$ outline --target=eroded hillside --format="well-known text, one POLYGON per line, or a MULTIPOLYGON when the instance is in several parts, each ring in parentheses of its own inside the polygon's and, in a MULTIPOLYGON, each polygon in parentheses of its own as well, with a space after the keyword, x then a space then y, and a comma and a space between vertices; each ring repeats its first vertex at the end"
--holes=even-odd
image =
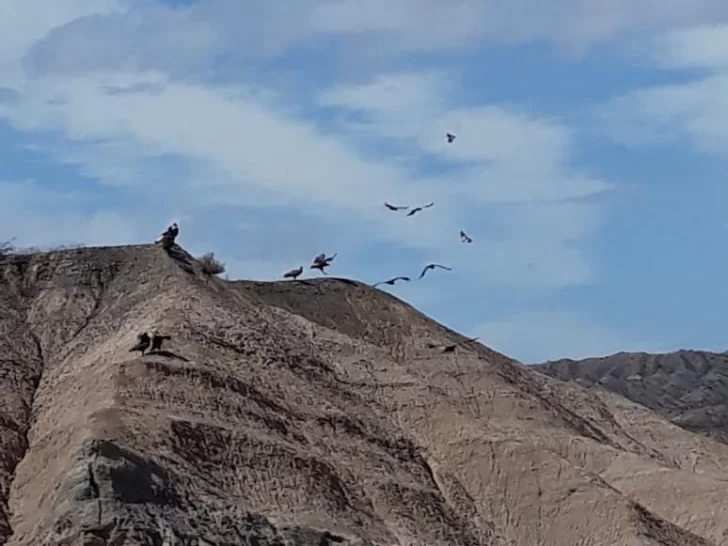
POLYGON ((2 542, 11 545, 415 545, 723 545, 728 535, 727 446, 680 429, 649 410, 614 395, 593 392, 548 378, 480 345, 467 345, 448 355, 427 346, 464 339, 390 295, 352 281, 333 279, 272 283, 228 282, 202 275, 196 262, 179 248, 170 255, 154 245, 80 250, 12 257, 0 263, 0 373, 2 394, 0 504, 4 522, 2 542), (172 336, 164 354, 140 356, 129 352, 139 331, 157 329, 172 336))
POLYGON ((607 357, 585 359, 578 361, 566 359, 535 366, 541 372, 564 381, 575 381, 584 386, 599 387, 618 394, 654 410, 686 430, 706 434, 728 444, 728 353, 682 350, 671 353, 657 354, 621 352, 607 357))

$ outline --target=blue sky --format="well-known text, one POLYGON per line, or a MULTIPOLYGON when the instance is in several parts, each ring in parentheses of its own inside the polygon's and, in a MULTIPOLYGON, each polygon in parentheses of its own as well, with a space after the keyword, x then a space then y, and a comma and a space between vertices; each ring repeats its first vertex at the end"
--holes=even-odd
POLYGON ((179 243, 195 254, 213 250, 234 278, 275 279, 319 253, 340 253, 329 273, 373 283, 397 275, 417 276, 426 263, 439 261, 455 269, 388 289, 438 320, 524 362, 608 354, 621 350, 667 351, 682 348, 724 350, 728 224, 725 170, 728 157, 728 4, 721 0, 678 0, 617 2, 574 0, 462 0, 446 3, 430 0, 311 0, 254 2, 247 0, 10 0, 0 8, 0 236, 34 247, 74 243, 105 245, 149 242, 174 219, 180 223, 179 243), (411 204, 435 202, 435 206, 411 218, 385 210, 383 201, 411 204), (472 245, 459 244, 460 228, 475 238, 472 245), (459 136, 451 146, 445 142, 446 130, 459 136))

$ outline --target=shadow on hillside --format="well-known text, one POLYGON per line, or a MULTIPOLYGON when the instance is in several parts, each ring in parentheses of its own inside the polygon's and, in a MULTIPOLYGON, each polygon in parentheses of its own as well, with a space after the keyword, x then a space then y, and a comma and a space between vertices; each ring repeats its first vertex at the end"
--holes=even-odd
POLYGON ((164 350, 157 351, 146 353, 149 355, 155 355, 178 360, 185 362, 189 362, 190 361, 186 358, 173 352, 164 350))
POLYGON ((182 269, 188 273, 193 274, 196 272, 193 263, 195 259, 179 245, 174 242, 171 246, 167 247, 162 246, 162 248, 166 254, 176 262, 180 267, 182 269))

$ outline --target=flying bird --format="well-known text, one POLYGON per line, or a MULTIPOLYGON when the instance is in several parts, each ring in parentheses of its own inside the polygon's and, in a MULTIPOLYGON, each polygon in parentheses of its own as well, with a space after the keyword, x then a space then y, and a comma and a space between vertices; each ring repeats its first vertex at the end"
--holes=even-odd
POLYGON ((179 232, 178 223, 174 222, 155 240, 155 244, 160 242, 166 239, 169 240, 174 241, 179 232))
POLYGON ((442 352, 445 353, 451 353, 455 351, 457 347, 465 344, 470 343, 477 341, 480 337, 474 337, 455 344, 445 346, 442 348, 442 352))
POLYGON ((472 238, 467 235, 462 229, 460 232, 461 243, 472 243, 472 238))
POLYGON ((391 210, 393 211, 404 210, 410 207, 408 205, 404 206, 396 206, 392 205, 385 201, 384 206, 391 210))
POLYGON ((455 140, 456 136, 456 135, 450 133, 446 133, 447 141, 448 143, 452 143, 455 140))
POLYGON ((316 264, 324 264, 322 263, 330 264, 330 262, 338 255, 335 252, 332 256, 328 257, 327 257, 325 253, 320 254, 314 258, 313 263, 316 264))
POLYGON ((395 281, 401 280, 409 282, 411 280, 409 277, 405 276, 399 276, 401 277, 396 277, 382 282, 376 283, 371 286, 376 287, 382 284, 393 285, 397 282, 395 281))
POLYGON ((148 347, 149 348, 151 340, 149 335, 145 331, 137 336, 138 341, 137 344, 130 349, 129 352, 140 351, 142 356, 148 347))
POLYGON ((335 252, 331 257, 326 257, 326 253, 322 253, 315 257, 313 263, 310 267, 312 269, 318 269, 324 274, 326 274, 325 268, 330 266, 331 263, 337 255, 335 252))
POLYGON ((406 216, 411 216, 421 211, 426 208, 432 207, 434 204, 434 202, 432 202, 426 205, 416 207, 411 210, 406 216))
POLYGON ((436 268, 440 268, 448 271, 452 271, 452 268, 437 264, 428 264, 423 270, 420 276, 419 275, 419 279, 422 279, 428 270, 433 270, 436 268))
POLYGON ((151 341, 151 347, 150 352, 157 351, 161 351, 162 344, 164 340, 168 340, 172 337, 168 335, 160 335, 158 331, 154 330, 151 341))
POLYGON ((303 266, 298 267, 300 268, 290 270, 283 275, 284 278, 291 278, 295 280, 303 273, 303 266))

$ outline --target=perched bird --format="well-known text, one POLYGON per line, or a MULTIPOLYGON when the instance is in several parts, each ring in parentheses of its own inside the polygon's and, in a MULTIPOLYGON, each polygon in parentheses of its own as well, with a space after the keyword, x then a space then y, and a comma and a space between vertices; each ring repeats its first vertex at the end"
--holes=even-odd
POLYGON ((385 201, 384 206, 391 210, 393 211, 404 210, 410 207, 408 205, 404 206, 396 206, 392 205, 385 201))
POLYGON ((179 229, 178 224, 174 222, 159 236, 157 240, 155 240, 155 244, 161 242, 166 239, 174 242, 174 240, 179 233, 179 229))
POLYGON ((422 279, 428 270, 433 270, 436 268, 440 268, 445 270, 452 271, 452 268, 437 264, 428 264, 423 270, 420 276, 419 275, 419 279, 422 279))
POLYGON ((381 284, 394 285, 396 281, 401 280, 409 282, 411 280, 409 277, 405 276, 399 276, 401 277, 396 277, 382 282, 376 283, 371 286, 376 287, 381 284))
POLYGON ((171 339, 171 336, 167 335, 160 335, 158 331, 154 330, 151 341, 151 347, 150 352, 156 351, 160 351, 162 346, 163 341, 171 339))
POLYGON ((284 274, 284 278, 291 278, 295 280, 303 273, 303 266, 298 267, 300 268, 290 270, 284 274))
POLYGON ((325 268, 330 266, 332 262, 337 255, 335 252, 331 257, 326 257, 326 253, 322 253, 314 258, 313 265, 310 266, 311 269, 318 269, 324 274, 326 274, 325 268))
POLYGON ((446 133, 447 141, 448 143, 452 143, 455 140, 456 136, 456 135, 450 133, 446 133))
POLYGON ((129 352, 140 351, 142 356, 146 350, 150 345, 150 337, 145 331, 137 336, 138 340, 137 344, 130 349, 129 352))
POLYGON ((432 202, 426 205, 416 207, 411 210, 406 216, 411 216, 422 210, 426 208, 432 207, 434 204, 434 202, 432 202))
POLYGON ((461 243, 472 243, 472 238, 467 235, 462 229, 460 232, 461 243))

